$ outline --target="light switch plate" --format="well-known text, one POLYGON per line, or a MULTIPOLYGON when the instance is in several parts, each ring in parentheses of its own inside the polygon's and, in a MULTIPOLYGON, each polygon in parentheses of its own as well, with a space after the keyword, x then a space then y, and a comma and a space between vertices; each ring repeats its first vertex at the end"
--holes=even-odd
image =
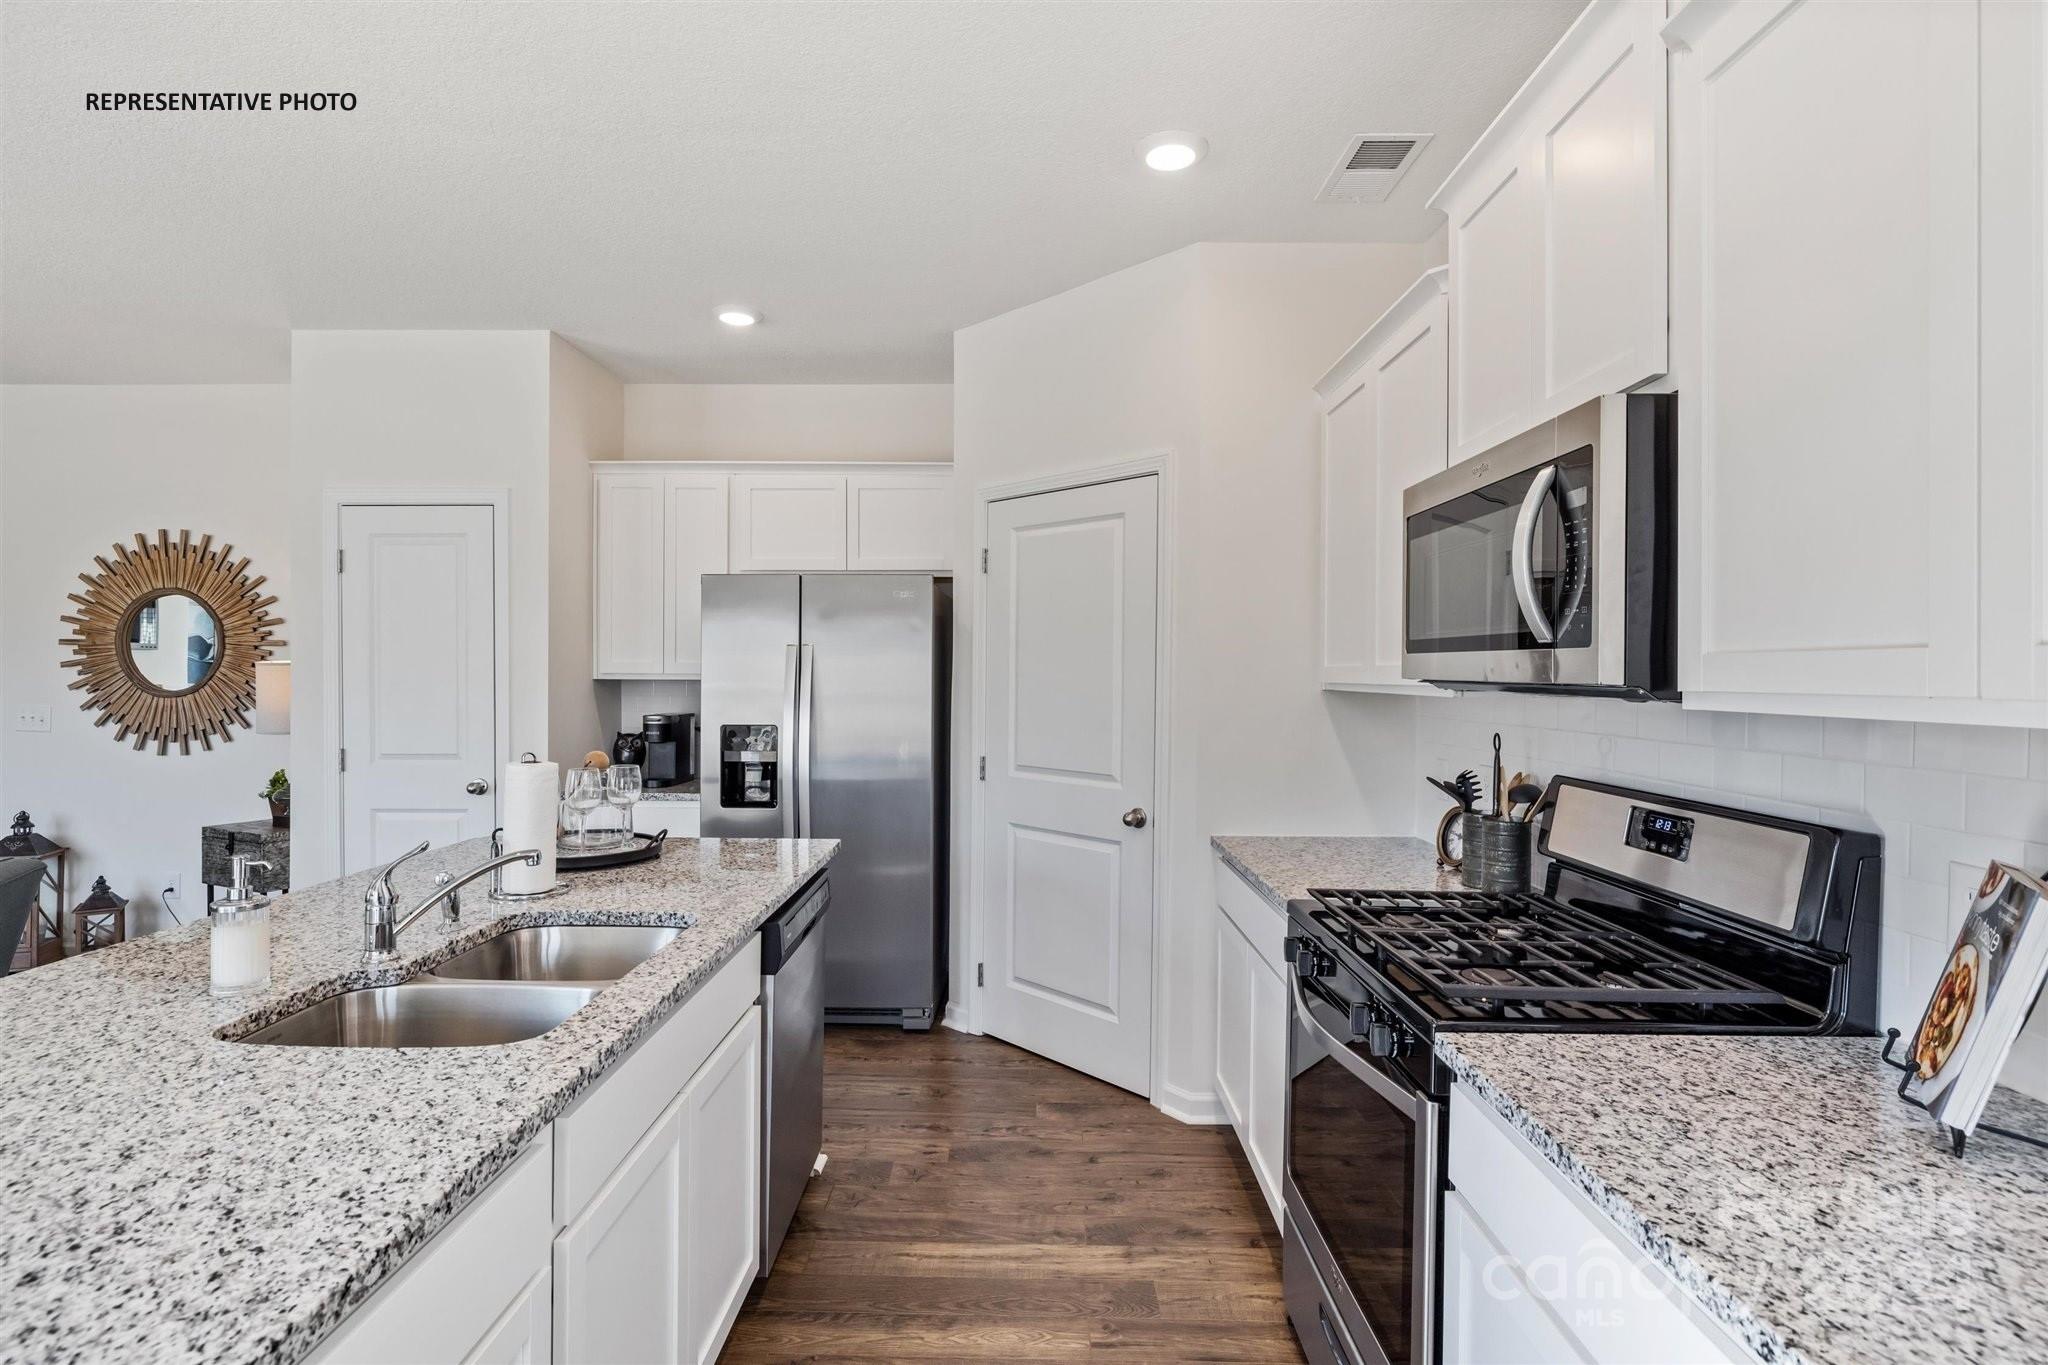
POLYGON ((50 707, 46 705, 24 706, 16 708, 14 716, 14 727, 17 731, 38 732, 49 732, 52 728, 50 707))

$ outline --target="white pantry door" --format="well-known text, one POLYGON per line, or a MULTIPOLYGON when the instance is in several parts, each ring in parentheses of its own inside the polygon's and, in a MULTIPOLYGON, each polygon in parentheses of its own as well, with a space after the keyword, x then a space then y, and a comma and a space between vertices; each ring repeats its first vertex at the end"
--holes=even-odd
POLYGON ((389 861, 424 839, 438 846, 491 833, 498 771, 494 509, 489 506, 350 506, 340 509, 339 649, 343 748, 341 858, 344 874, 389 861))
POLYGON ((987 915, 984 1029, 1028 1049, 1141 1094, 1150 1090, 1154 873, 1152 828, 1158 569, 1158 478, 1147 476, 991 503, 989 510, 985 706, 987 772, 980 852, 987 915))

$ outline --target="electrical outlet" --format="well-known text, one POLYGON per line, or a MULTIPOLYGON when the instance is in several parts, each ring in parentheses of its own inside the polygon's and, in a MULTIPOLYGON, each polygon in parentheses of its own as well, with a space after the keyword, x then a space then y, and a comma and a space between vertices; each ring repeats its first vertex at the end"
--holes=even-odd
POLYGON ((51 708, 47 705, 18 706, 14 713, 14 730, 28 732, 48 732, 52 729, 51 708))
POLYGON ((165 875, 160 884, 162 888, 160 898, 182 914, 183 909, 182 872, 172 872, 165 875))

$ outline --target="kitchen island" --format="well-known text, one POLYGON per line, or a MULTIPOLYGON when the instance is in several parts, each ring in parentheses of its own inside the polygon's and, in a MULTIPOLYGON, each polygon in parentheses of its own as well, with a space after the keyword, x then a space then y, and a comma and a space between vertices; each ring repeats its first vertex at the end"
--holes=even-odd
MULTIPOLYGON (((550 1125, 751 943, 761 923, 828 865, 835 840, 671 840, 659 861, 567 877, 568 893, 510 910, 469 886, 457 926, 430 912, 402 933, 396 965, 359 967, 366 872, 282 896, 273 904, 273 988, 256 997, 220 1002, 209 996, 209 926, 203 922, 0 980, 0 1254, 0 1361, 299 1361, 550 1129, 550 1125), (676 939, 543 1036, 496 1046, 393 1049, 263 1046, 233 1040, 337 992, 405 980, 504 930, 528 924, 685 925, 676 939)), ((424 896, 438 872, 459 872, 485 859, 486 840, 430 851, 396 875, 402 905, 424 896)))

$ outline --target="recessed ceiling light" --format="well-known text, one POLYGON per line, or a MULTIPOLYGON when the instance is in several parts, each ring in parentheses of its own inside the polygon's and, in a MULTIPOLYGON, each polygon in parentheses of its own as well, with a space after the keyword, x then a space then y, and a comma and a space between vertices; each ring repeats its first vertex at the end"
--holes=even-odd
POLYGON ((753 312, 741 309, 724 309, 717 314, 718 320, 731 327, 740 328, 750 327, 757 322, 757 316, 753 312))
POLYGON ((1140 152, 1147 166, 1157 171, 1175 172, 1190 168, 1206 155, 1207 140, 1191 132, 1170 131, 1156 134, 1140 143, 1140 152))

